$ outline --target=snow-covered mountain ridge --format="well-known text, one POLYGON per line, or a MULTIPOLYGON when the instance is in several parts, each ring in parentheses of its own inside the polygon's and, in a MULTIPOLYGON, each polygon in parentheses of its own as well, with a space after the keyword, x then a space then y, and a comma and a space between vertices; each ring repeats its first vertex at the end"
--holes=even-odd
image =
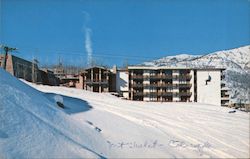
POLYGON ((174 56, 169 56, 156 60, 151 61, 149 62, 145 62, 140 65, 147 66, 161 66, 178 67, 201 68, 209 67, 222 68, 226 68, 225 74, 226 76, 225 81, 227 85, 231 91, 231 98, 232 102, 239 102, 241 99, 241 102, 249 102, 250 86, 250 45, 245 46, 229 50, 218 51, 213 53, 202 55, 194 55, 182 54, 174 56))

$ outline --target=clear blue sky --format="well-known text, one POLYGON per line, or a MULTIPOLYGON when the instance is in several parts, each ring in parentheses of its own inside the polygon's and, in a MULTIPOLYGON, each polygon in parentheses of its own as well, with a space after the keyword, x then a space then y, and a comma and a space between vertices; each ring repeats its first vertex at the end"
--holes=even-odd
POLYGON ((87 56, 85 45, 86 32, 84 30, 86 27, 92 30, 91 35, 91 39, 93 54, 95 60, 111 66, 114 64, 121 65, 127 60, 129 64, 133 64, 170 55, 175 55, 180 53, 195 54, 203 54, 214 51, 238 47, 250 44, 250 0, 53 0, 1 0, 1 29, 0 36, 1 44, 6 44, 13 47, 17 47, 20 50, 14 54, 30 60, 33 56, 43 64, 49 64, 58 62, 59 55, 67 64, 81 65, 86 64, 87 56))

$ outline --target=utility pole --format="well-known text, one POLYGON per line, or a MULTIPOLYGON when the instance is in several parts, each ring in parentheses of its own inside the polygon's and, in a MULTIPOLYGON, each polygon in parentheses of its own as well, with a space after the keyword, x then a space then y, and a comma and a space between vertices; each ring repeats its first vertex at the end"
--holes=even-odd
MULTIPOLYGON (((33 56, 32 61, 32 82, 35 83, 37 82, 37 71, 35 65, 37 66, 38 62, 38 60, 34 58, 34 54, 33 56)), ((35 48, 37 54, 38 50, 36 47, 36 50, 35 48)))
POLYGON ((12 48, 7 46, 3 46, 3 48, 5 52, 3 61, 2 66, 6 71, 7 60, 8 56, 8 52, 10 51, 14 51, 18 49, 16 48, 12 48))
POLYGON ((32 82, 35 83, 37 82, 37 69, 35 68, 36 67, 34 66, 38 64, 38 60, 37 60, 33 58, 32 67, 32 82))

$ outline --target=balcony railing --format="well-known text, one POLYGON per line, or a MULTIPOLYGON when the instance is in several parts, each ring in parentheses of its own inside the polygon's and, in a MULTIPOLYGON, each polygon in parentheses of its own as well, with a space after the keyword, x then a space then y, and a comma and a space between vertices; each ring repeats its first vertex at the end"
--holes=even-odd
POLYGON ((177 77, 180 79, 189 79, 189 81, 192 77, 192 75, 188 74, 181 74, 177 77))
POLYGON ((191 79, 192 77, 193 76, 189 74, 173 75, 163 75, 157 74, 155 75, 131 75, 131 78, 134 79, 160 79, 158 80, 163 79, 191 79))
POLYGON ((177 92, 176 95, 183 96, 191 96, 192 94, 192 92, 177 92))
POLYGON ((173 96, 173 92, 169 92, 159 91, 157 92, 144 92, 143 95, 148 96, 173 96))
POLYGON ((191 96, 192 94, 192 92, 169 92, 161 91, 158 91, 154 92, 132 92, 134 96, 162 96, 164 97, 177 95, 182 96, 191 96))
POLYGON ((173 92, 162 92, 162 94, 160 95, 165 96, 173 96, 173 92))
POLYGON ((168 83, 163 83, 162 82, 161 87, 176 87, 177 85, 178 84, 168 83))
POLYGON ((157 79, 171 79, 174 77, 171 75, 145 75, 144 78, 157 79))
POLYGON ((222 99, 220 100, 224 100, 228 101, 229 100, 229 96, 224 96, 220 98, 222 99))
POLYGON ((136 96, 143 96, 144 95, 143 92, 133 92, 133 95, 136 96))
POLYGON ((169 87, 167 88, 177 87, 179 86, 181 88, 189 88, 193 85, 190 83, 183 83, 179 84, 167 83, 152 83, 144 84, 138 83, 134 83, 130 85, 132 86, 130 87, 169 87))
POLYGON ((131 84, 131 87, 143 87, 145 86, 141 83, 135 83, 131 84))
POLYGON ((193 85, 190 83, 184 83, 186 84, 182 83, 178 85, 180 86, 178 87, 183 88, 189 88, 193 85))
POLYGON ((143 75, 131 75, 131 78, 134 79, 143 79, 143 75))
POLYGON ((108 84, 108 80, 103 80, 105 79, 99 80, 96 79, 92 80, 88 80, 90 79, 83 81, 87 84, 108 84))
POLYGON ((145 87, 161 87, 161 84, 155 83, 152 83, 148 84, 144 84, 145 87))
POLYGON ((150 96, 148 95, 157 96, 173 96, 174 93, 172 92, 161 91, 149 92, 135 91, 130 92, 134 94, 133 95, 143 96, 141 95, 146 96, 150 96))

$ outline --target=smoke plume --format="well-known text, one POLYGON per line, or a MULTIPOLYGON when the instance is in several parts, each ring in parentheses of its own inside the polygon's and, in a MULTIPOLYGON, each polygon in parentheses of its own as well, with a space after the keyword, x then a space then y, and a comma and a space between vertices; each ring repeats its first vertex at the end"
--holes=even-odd
POLYGON ((90 66, 92 65, 92 53, 93 55, 92 44, 91 36, 92 30, 89 28, 85 28, 85 47, 87 54, 87 65, 90 66))
POLYGON ((82 11, 82 12, 84 16, 84 20, 83 29, 85 36, 85 42, 84 42, 86 53, 87 51, 87 64, 89 67, 92 66, 93 61, 92 56, 93 56, 92 41, 91 37, 92 31, 92 29, 88 27, 88 23, 90 19, 90 16, 88 12, 84 11, 82 11))

